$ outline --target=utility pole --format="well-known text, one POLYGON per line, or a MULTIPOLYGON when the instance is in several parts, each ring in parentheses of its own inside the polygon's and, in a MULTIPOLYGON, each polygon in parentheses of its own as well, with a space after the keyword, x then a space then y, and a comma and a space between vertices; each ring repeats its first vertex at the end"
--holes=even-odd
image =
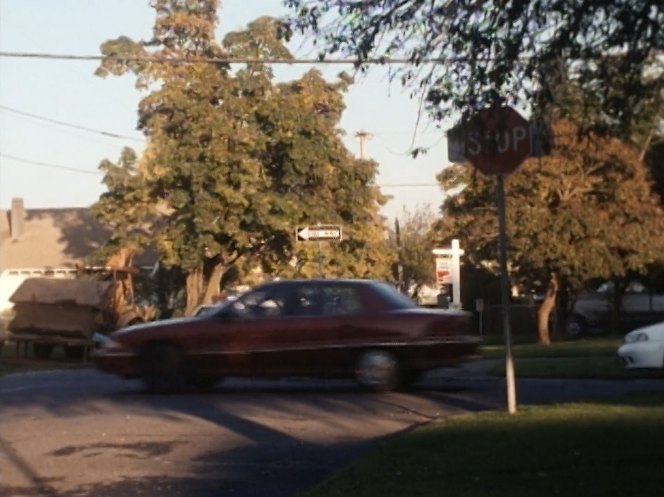
POLYGON ((400 291, 405 294, 406 290, 404 282, 403 267, 402 247, 401 240, 400 227, 398 218, 395 218, 395 233, 398 256, 397 275, 399 292, 400 291))
POLYGON ((356 132, 355 137, 359 138, 360 148, 360 159, 364 159, 365 157, 365 141, 373 137, 373 134, 370 133, 364 130, 359 130, 361 131, 356 132))

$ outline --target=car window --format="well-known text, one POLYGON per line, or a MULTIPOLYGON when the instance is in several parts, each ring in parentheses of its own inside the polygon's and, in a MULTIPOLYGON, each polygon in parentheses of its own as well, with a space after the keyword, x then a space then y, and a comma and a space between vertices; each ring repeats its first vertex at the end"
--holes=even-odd
POLYGON ((323 297, 320 288, 309 286, 302 286, 296 288, 291 295, 285 312, 289 316, 316 316, 321 314, 322 310, 323 297))
POLYGON ((231 303, 231 307, 237 316, 241 318, 271 317, 284 315, 285 302, 284 293, 277 288, 273 288, 259 289, 248 293, 239 298, 231 303))
POLYGON ((322 304, 321 309, 321 314, 326 316, 335 315, 341 315, 356 314, 362 311, 363 307, 361 298, 355 287, 331 285, 320 288, 322 304))

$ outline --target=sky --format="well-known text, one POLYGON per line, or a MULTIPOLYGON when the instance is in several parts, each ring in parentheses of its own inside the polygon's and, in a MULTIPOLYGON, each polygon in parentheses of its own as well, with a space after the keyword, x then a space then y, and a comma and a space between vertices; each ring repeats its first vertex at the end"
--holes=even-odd
MULTIPOLYGON (((87 207, 94 203, 105 189, 97 166, 104 159, 117 160, 122 148, 128 146, 141 150, 144 138, 136 129, 137 105, 144 94, 135 89, 133 76, 100 78, 93 75, 99 62, 9 58, 0 56, 0 209, 10 208, 12 198, 24 198, 25 208, 87 207), (26 116, 22 112, 85 128, 122 135, 116 138, 26 116)), ((394 196, 381 211, 389 218, 402 217, 405 209, 412 212, 419 208, 437 210, 444 197, 434 178, 447 164, 446 136, 423 116, 417 126, 418 104, 398 82, 390 82, 385 67, 376 67, 353 85, 345 97, 346 109, 341 121, 345 146, 359 156, 359 141, 354 134, 361 130, 371 133, 365 147, 365 155, 380 164, 376 181, 384 193, 394 196), (428 153, 413 159, 408 152, 413 145, 430 147, 428 153)), ((101 42, 124 35, 137 40, 149 38, 155 15, 147 0, 0 0, 0 51, 98 55, 101 42)), ((287 13, 280 0, 224 0, 219 15, 218 40, 225 32, 241 29, 254 19, 264 15, 281 16, 287 13)), ((315 55, 300 38, 289 46, 295 56, 310 58, 315 55)), ((294 79, 309 66, 280 67, 276 71, 281 78, 294 79)), ((351 71, 352 66, 318 66, 330 80, 342 70, 351 71)))

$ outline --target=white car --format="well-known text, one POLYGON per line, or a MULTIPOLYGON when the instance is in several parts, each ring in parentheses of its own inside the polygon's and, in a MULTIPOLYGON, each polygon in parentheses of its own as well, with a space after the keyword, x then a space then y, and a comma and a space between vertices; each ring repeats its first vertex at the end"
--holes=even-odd
POLYGON ((664 368, 664 321, 653 325, 637 329, 625 335, 625 343, 618 349, 617 354, 624 362, 627 368, 664 368))

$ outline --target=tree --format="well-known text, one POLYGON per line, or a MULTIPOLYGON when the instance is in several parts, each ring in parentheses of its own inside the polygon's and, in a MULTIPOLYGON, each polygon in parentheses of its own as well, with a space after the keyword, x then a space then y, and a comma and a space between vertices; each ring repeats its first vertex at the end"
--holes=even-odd
POLYGON ((436 219, 435 215, 428 206, 421 206, 412 211, 404 208, 400 218, 395 219, 395 228, 390 235, 397 258, 392 270, 393 280, 401 282, 401 291, 410 291, 411 297, 416 298, 421 288, 426 285, 436 284, 432 250, 434 246, 433 241, 430 236, 430 230, 436 219))
POLYGON ((156 0, 151 3, 157 13, 152 40, 135 42, 125 37, 107 41, 101 47, 105 57, 96 73, 101 76, 135 73, 137 87, 151 92, 139 104, 139 126, 149 141, 135 174, 151 199, 144 211, 151 216, 150 233, 164 267, 180 268, 186 280, 186 314, 219 293, 223 275, 236 266, 270 265, 292 260, 295 252, 292 243, 294 229, 298 222, 308 222, 323 214, 355 222, 367 242, 348 250, 360 262, 359 251, 379 252, 367 230, 378 231, 376 217, 381 196, 372 184, 377 165, 353 160, 341 145, 337 125, 342 107, 343 84, 328 84, 314 71, 291 85, 274 85, 272 71, 264 64, 252 63, 232 72, 228 65, 200 60, 231 54, 236 57, 290 57, 287 50, 278 39, 276 20, 261 17, 244 30, 227 35, 222 46, 214 42, 218 0, 156 0), (126 60, 125 55, 152 56, 152 61, 126 60), (365 230, 359 223, 372 217, 372 224, 365 230), (168 62, 169 58, 186 58, 188 63, 168 62), (349 184, 357 186, 352 191, 345 188, 349 184), (353 202, 342 195, 354 195, 353 202))
POLYGON ((545 114, 547 106, 556 105, 555 92, 551 92, 548 83, 551 72, 563 67, 565 72, 577 80, 583 97, 593 104, 587 106, 598 127, 624 131, 633 127, 633 122, 647 106, 647 99, 664 88, 661 54, 664 49, 664 8, 659 0, 535 0, 521 1, 483 0, 468 2, 440 0, 407 0, 390 2, 383 0, 284 0, 295 14, 284 26, 285 36, 291 36, 296 32, 312 32, 323 56, 338 54, 356 57, 365 70, 367 59, 406 58, 410 64, 393 72, 405 84, 413 85, 414 93, 424 95, 434 118, 445 119, 459 111, 467 118, 479 109, 498 102, 528 104, 545 114), (438 60, 435 64, 426 63, 431 58, 438 60))
MULTIPOLYGON (((538 332, 541 343, 549 343, 548 318, 554 307, 557 287, 575 293, 591 278, 614 278, 647 271, 649 265, 664 258, 664 218, 637 150, 615 139, 591 135, 580 137, 578 127, 567 121, 557 121, 554 126, 557 145, 554 154, 549 157, 528 160, 520 171, 508 177, 506 182, 507 222, 511 276, 515 283, 531 288, 547 289, 545 299, 538 314, 538 332)), ((457 237, 465 240, 469 260, 474 265, 495 267, 497 236, 493 181, 464 166, 452 166, 441 173, 438 178, 445 189, 465 187, 460 193, 447 199, 443 206, 445 216, 438 227, 448 238, 457 237)))
POLYGON ((374 161, 354 158, 342 143, 339 131, 339 123, 344 107, 342 92, 347 88, 346 77, 334 83, 327 83, 317 70, 311 70, 295 81, 276 85, 274 94, 258 117, 262 130, 270 138, 261 157, 270 180, 270 188, 276 196, 273 202, 278 202, 287 214, 288 250, 284 257, 268 257, 279 253, 269 247, 262 262, 267 272, 283 276, 311 277, 318 274, 320 264, 326 276, 346 276, 384 278, 388 276, 391 261, 385 234, 384 222, 378 211, 387 199, 374 184, 378 166, 374 161), (319 224, 341 224, 344 234, 342 243, 328 243, 320 245, 303 243, 290 245, 295 227, 319 224))
POLYGON ((122 151, 117 165, 106 159, 100 163, 99 168, 104 172, 103 183, 107 186, 107 191, 101 194, 100 198, 92 207, 91 212, 102 223, 110 228, 112 234, 110 240, 95 253, 96 261, 105 263, 112 256, 122 250, 134 254, 147 245, 150 238, 148 212, 152 202, 149 196, 149 192, 138 172, 137 154, 133 149, 125 147, 122 151))

